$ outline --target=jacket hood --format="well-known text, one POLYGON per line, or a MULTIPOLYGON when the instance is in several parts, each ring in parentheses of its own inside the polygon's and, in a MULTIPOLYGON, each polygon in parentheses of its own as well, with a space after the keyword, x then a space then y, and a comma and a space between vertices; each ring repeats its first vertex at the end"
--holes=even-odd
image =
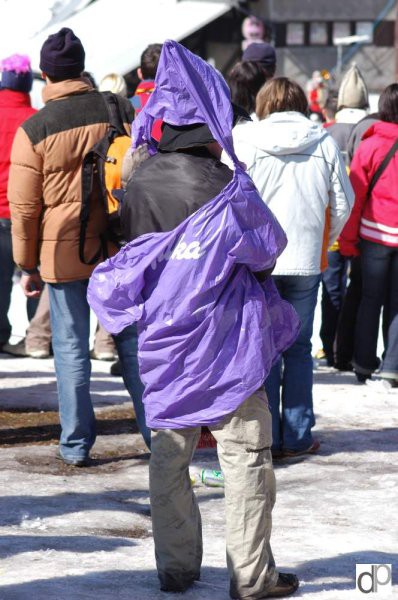
POLYGON ((366 130, 362 137, 362 140, 368 139, 374 135, 378 135, 395 141, 398 137, 398 124, 396 123, 381 121, 377 121, 366 130))
POLYGON ((328 134, 323 128, 316 124, 300 113, 291 111, 289 112, 273 113, 263 120, 256 122, 242 125, 240 134, 242 141, 255 146, 259 150, 274 155, 283 155, 295 153, 299 150, 303 150, 318 142, 328 134))

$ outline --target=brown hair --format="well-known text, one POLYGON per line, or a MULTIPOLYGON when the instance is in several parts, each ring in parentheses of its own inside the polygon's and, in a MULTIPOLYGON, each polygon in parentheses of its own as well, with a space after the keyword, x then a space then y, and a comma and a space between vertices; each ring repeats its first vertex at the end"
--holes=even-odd
POLYGON ((265 71, 260 64, 252 61, 238 62, 231 70, 228 77, 228 81, 231 92, 231 101, 245 109, 249 114, 254 112, 257 93, 266 81, 267 77, 265 71))
POLYGON ((295 82, 285 77, 279 77, 266 82, 260 90, 257 96, 256 103, 256 114, 260 120, 275 112, 295 111, 306 115, 308 111, 308 104, 306 96, 302 88, 295 82))
POLYGON ((159 61, 162 48, 162 44, 150 44, 144 51, 141 56, 140 66, 141 66, 142 75, 144 79, 155 79, 157 69, 159 61))

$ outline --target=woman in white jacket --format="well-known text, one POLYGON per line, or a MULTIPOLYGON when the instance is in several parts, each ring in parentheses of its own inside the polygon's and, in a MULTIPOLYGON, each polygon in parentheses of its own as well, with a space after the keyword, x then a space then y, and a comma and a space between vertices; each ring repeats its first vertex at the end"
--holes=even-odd
POLYGON ((273 417, 273 456, 289 456, 316 452, 320 442, 312 437, 311 430, 315 423, 312 396, 312 369, 311 342, 314 314, 321 271, 326 267, 327 248, 335 241, 350 213, 354 196, 339 149, 327 131, 307 118, 308 106, 305 94, 298 84, 286 78, 275 78, 264 85, 257 96, 256 111, 259 121, 238 125, 234 131, 234 140, 237 156, 246 166, 263 199, 278 219, 287 234, 288 242, 287 248, 278 260, 273 275, 280 294, 294 306, 301 319, 301 330, 297 340, 272 370, 266 382, 266 388, 273 417))

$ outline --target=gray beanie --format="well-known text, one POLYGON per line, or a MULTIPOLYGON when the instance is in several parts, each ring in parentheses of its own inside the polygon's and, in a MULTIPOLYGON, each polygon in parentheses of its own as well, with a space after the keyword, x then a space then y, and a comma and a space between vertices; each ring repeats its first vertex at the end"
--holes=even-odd
POLYGON ((339 111, 342 107, 364 109, 369 107, 367 86, 360 71, 356 65, 353 65, 345 74, 343 78, 339 89, 338 96, 337 108, 339 111))

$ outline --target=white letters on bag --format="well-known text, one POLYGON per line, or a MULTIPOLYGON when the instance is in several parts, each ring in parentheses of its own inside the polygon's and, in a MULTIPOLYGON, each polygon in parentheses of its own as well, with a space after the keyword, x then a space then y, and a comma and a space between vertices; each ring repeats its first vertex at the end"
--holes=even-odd
POLYGON ((196 260, 200 258, 203 254, 201 251, 200 243, 198 241, 194 241, 187 244, 187 243, 183 241, 184 236, 182 236, 179 241, 170 258, 176 260, 196 260))

